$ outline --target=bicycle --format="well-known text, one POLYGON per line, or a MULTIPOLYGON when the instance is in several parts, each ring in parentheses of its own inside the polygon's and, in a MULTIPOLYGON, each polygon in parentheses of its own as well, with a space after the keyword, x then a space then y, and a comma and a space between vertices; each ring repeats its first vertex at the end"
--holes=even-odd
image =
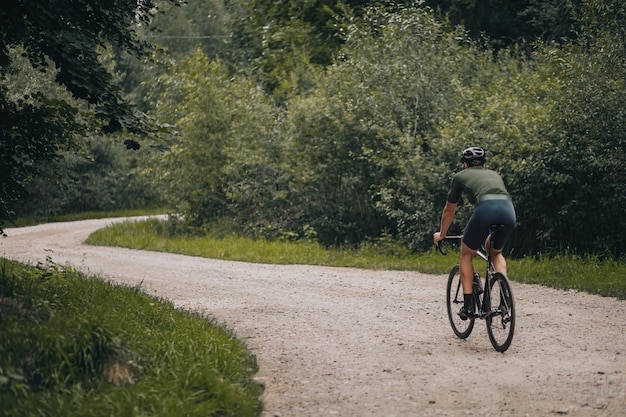
MULTIPOLYGON (((460 274, 460 265, 455 265, 450 272, 447 284, 447 310, 450 323, 456 336, 462 339, 468 338, 473 329, 476 318, 485 319, 488 333, 492 346, 499 352, 504 352, 509 348, 512 341, 515 327, 515 308, 512 290, 509 282, 505 275, 495 271, 492 261, 491 253, 486 251, 484 244, 475 254, 486 262, 486 270, 484 284, 481 289, 480 278, 474 279, 473 288, 474 304, 477 310, 472 317, 462 320, 457 312, 464 302, 460 274)), ((492 241, 493 235, 503 226, 499 225, 490 226, 488 241, 492 241)), ((461 240, 463 236, 447 236, 443 240, 461 240)), ((436 248, 441 254, 446 255, 440 241, 436 248)))

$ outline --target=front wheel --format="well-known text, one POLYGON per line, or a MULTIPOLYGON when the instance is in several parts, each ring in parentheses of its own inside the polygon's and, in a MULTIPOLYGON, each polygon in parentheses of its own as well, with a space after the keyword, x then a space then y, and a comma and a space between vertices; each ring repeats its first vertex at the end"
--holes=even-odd
POLYGON ((515 325, 515 309, 513 296, 509 282, 503 274, 499 273, 495 273, 490 281, 490 298, 491 312, 486 318, 487 331, 491 342, 496 351, 503 352, 508 349, 512 341, 515 325))
POLYGON ((456 265, 450 272, 447 285, 447 310, 450 323, 453 330, 457 337, 464 339, 470 335, 474 326, 474 319, 462 320, 458 314, 459 309, 464 305, 464 300, 461 282, 459 265, 456 265))

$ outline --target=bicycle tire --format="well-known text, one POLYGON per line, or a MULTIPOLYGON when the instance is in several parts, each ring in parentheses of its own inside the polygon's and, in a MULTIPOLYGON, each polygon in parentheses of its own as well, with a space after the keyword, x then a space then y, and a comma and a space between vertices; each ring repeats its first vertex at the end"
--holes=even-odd
POLYGON ((452 329, 456 336, 462 339, 467 338, 473 330, 475 319, 462 320, 458 314, 458 310, 462 307, 464 302, 460 274, 460 269, 459 265, 455 265, 450 272, 447 285, 447 298, 446 300, 448 316, 452 329))
POLYGON ((510 346, 513 338, 515 327, 515 307, 513 295, 508 279, 502 273, 495 273, 491 279, 490 284, 490 298, 491 312, 486 318, 487 331, 491 342, 496 351, 501 352, 505 352, 510 346))

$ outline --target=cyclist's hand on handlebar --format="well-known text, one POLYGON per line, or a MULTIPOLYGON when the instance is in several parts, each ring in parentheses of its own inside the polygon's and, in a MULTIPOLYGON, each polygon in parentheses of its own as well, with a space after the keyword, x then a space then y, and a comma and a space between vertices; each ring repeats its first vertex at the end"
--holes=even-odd
POLYGON ((441 232, 437 232, 433 234, 434 245, 440 253, 444 255, 447 254, 443 251, 442 247, 442 244, 446 236, 442 236, 441 232))
POLYGON ((441 232, 438 231, 433 234, 434 244, 436 246, 437 246, 441 243, 440 242, 446 237, 441 235, 441 232))

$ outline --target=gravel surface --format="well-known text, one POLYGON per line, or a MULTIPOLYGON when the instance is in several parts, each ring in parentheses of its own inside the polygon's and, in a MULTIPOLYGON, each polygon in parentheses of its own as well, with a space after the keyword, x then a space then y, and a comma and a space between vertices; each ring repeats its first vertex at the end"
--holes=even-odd
POLYGON ((517 306, 517 328, 511 348, 502 355, 491 347, 483 322, 479 321, 468 340, 456 339, 448 323, 445 302, 446 276, 413 272, 381 271, 299 265, 281 266, 225 261, 144 251, 88 246, 82 243, 90 233, 117 220, 108 219, 52 224, 5 230, 9 237, 0 239, 0 256, 30 263, 44 262, 47 256, 59 264, 68 265, 119 283, 142 286, 146 292, 171 300, 179 307, 206 312, 235 331, 256 356, 260 367, 257 378, 266 385, 263 417, 352 416, 356 417, 379 416, 626 416, 626 302, 573 291, 560 291, 532 285, 512 284, 517 306))

